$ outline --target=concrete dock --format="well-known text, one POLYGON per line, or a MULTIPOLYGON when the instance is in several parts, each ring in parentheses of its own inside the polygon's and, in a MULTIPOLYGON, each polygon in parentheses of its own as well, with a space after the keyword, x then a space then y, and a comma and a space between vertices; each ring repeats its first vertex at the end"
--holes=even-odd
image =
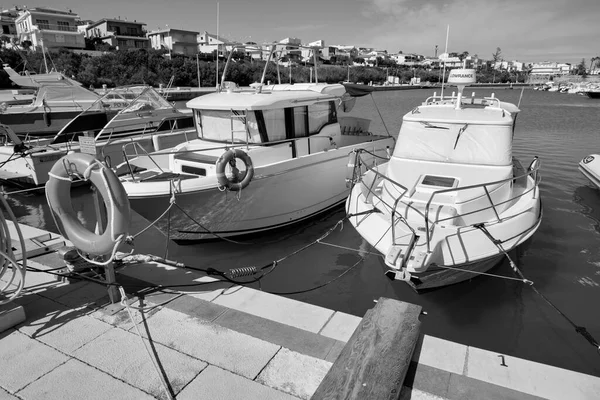
MULTIPOLYGON (((132 309, 135 325, 123 304, 110 304, 105 286, 90 282, 63 283, 47 273, 27 272, 26 292, 15 302, 25 307, 26 321, 0 334, 0 399, 167 399, 157 368, 166 379, 170 391, 178 399, 310 399, 360 322, 359 317, 215 280, 202 274, 150 262, 134 255, 117 272, 117 280, 129 293, 144 292, 143 300, 133 296, 127 303, 133 307, 156 306, 142 312, 132 309), (158 292, 144 289, 157 284, 166 285, 201 285, 158 292), (158 355, 159 365, 154 367, 145 345, 158 355)), ((415 351, 400 398, 407 399, 600 399, 600 378, 566 370, 422 335, 415 351)), ((54 252, 30 258, 31 267, 51 270, 64 265, 54 252)), ((46 232, 23 226, 25 237, 34 237, 46 232)))

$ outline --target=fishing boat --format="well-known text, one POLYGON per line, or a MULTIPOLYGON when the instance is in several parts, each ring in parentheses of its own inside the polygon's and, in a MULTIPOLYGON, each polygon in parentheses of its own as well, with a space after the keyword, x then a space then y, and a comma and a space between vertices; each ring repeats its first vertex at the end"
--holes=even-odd
POLYGON ((160 152, 197 137, 191 113, 177 109, 163 98, 154 88, 146 86, 130 86, 111 90, 90 107, 80 113, 70 121, 52 138, 23 140, 14 133, 9 125, 0 125, 0 133, 5 140, 0 147, 0 179, 14 184, 36 186, 45 184, 48 179, 48 173, 56 161, 68 153, 81 151, 92 154, 109 166, 118 164, 124 161, 124 147, 153 153, 160 152), (127 106, 115 115, 112 111, 105 106, 107 100, 126 102, 127 106))
MULTIPOLYGON (((356 99, 350 96, 342 84, 318 83, 318 75, 315 71, 315 82, 298 84, 265 84, 266 65, 260 82, 243 89, 226 79, 232 52, 225 68, 218 91, 192 100, 186 104, 193 112, 199 139, 184 143, 174 148, 166 165, 140 168, 136 163, 148 158, 141 156, 126 162, 131 173, 121 178, 133 209, 177 242, 184 242, 237 236, 279 228, 308 218, 343 203, 349 192, 344 182, 347 155, 357 149, 367 150, 376 159, 387 159, 388 152, 394 145, 394 138, 388 134, 378 135, 369 131, 370 120, 353 116, 349 113, 356 99), (169 208, 169 217, 161 218, 169 208)), ((276 45, 268 45, 269 59, 275 51, 276 45)))
POLYGON ((470 279, 489 270, 508 252, 524 242, 533 235, 541 223, 542 212, 539 188, 539 160, 535 157, 526 170, 512 155, 512 144, 518 107, 501 101, 494 96, 481 98, 463 96, 464 87, 475 82, 475 70, 455 69, 450 72, 448 84, 458 86, 458 93, 447 96, 434 94, 404 116, 394 152, 388 162, 373 166, 363 157, 366 152, 359 150, 350 158, 351 173, 348 180, 353 187, 345 207, 351 223, 362 237, 383 255, 389 277, 407 282, 418 292, 470 279))
POLYGON ((582 159, 579 164, 579 169, 585 177, 589 179, 596 187, 600 188, 600 155, 596 154, 592 154, 582 159))

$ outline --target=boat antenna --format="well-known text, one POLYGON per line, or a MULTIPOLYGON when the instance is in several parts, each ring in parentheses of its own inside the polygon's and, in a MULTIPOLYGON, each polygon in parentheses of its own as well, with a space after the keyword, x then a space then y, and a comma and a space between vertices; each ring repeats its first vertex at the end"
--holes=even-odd
POLYGON ((448 46, 449 28, 449 24, 447 27, 446 41, 445 44, 445 58, 443 68, 442 78, 441 97, 443 100, 444 90, 445 73, 446 67, 446 60, 448 56, 448 46))
POLYGON ((216 63, 216 75, 215 73, 216 81, 216 90, 219 91, 219 72, 218 68, 219 62, 219 52, 220 48, 219 37, 219 2, 217 2, 217 18, 216 33, 217 39, 216 37, 217 42, 216 63))
POLYGON ((517 106, 519 109, 520 105, 523 95, 524 87, 522 87, 522 88, 519 99, 517 106))

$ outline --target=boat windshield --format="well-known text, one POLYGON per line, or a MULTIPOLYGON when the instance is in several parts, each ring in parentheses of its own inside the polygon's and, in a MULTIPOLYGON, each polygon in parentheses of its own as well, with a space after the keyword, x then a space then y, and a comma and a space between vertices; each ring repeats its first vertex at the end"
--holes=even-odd
POLYGON ((254 143, 260 143, 261 139, 254 111, 236 110, 195 110, 195 118, 199 135, 202 139, 221 142, 254 143))

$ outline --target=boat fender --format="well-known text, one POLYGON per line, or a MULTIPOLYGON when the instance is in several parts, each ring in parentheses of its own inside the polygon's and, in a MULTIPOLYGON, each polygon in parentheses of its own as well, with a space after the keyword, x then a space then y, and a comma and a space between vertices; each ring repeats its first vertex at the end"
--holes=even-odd
POLYGON ((48 128, 51 124, 51 114, 44 110, 43 118, 44 122, 48 128))
POLYGON ((74 244, 81 252, 96 256, 106 255, 115 252, 116 247, 127 237, 130 219, 130 206, 126 192, 118 178, 112 170, 99 162, 93 155, 82 153, 72 153, 64 156, 57 161, 49 173, 49 179, 46 185, 46 192, 47 200, 60 233, 74 244), (82 224, 73 208, 70 193, 72 175, 78 176, 86 181, 90 181, 99 192, 105 204, 107 212, 107 224, 103 234, 99 235, 89 230, 82 224))
POLYGON ((240 191, 248 186, 254 175, 254 168, 251 159, 247 153, 240 149, 228 149, 216 162, 216 174, 219 186, 232 191, 240 191), (245 165, 246 172, 239 177, 237 168, 235 166, 235 158, 242 160, 245 165), (234 176, 231 180, 225 173, 226 164, 230 164, 234 172, 234 176))
POLYGON ((359 151, 353 151, 348 154, 348 158, 346 176, 345 180, 347 188, 351 188, 354 184, 357 178, 356 173, 356 166, 360 163, 359 156, 359 151))

